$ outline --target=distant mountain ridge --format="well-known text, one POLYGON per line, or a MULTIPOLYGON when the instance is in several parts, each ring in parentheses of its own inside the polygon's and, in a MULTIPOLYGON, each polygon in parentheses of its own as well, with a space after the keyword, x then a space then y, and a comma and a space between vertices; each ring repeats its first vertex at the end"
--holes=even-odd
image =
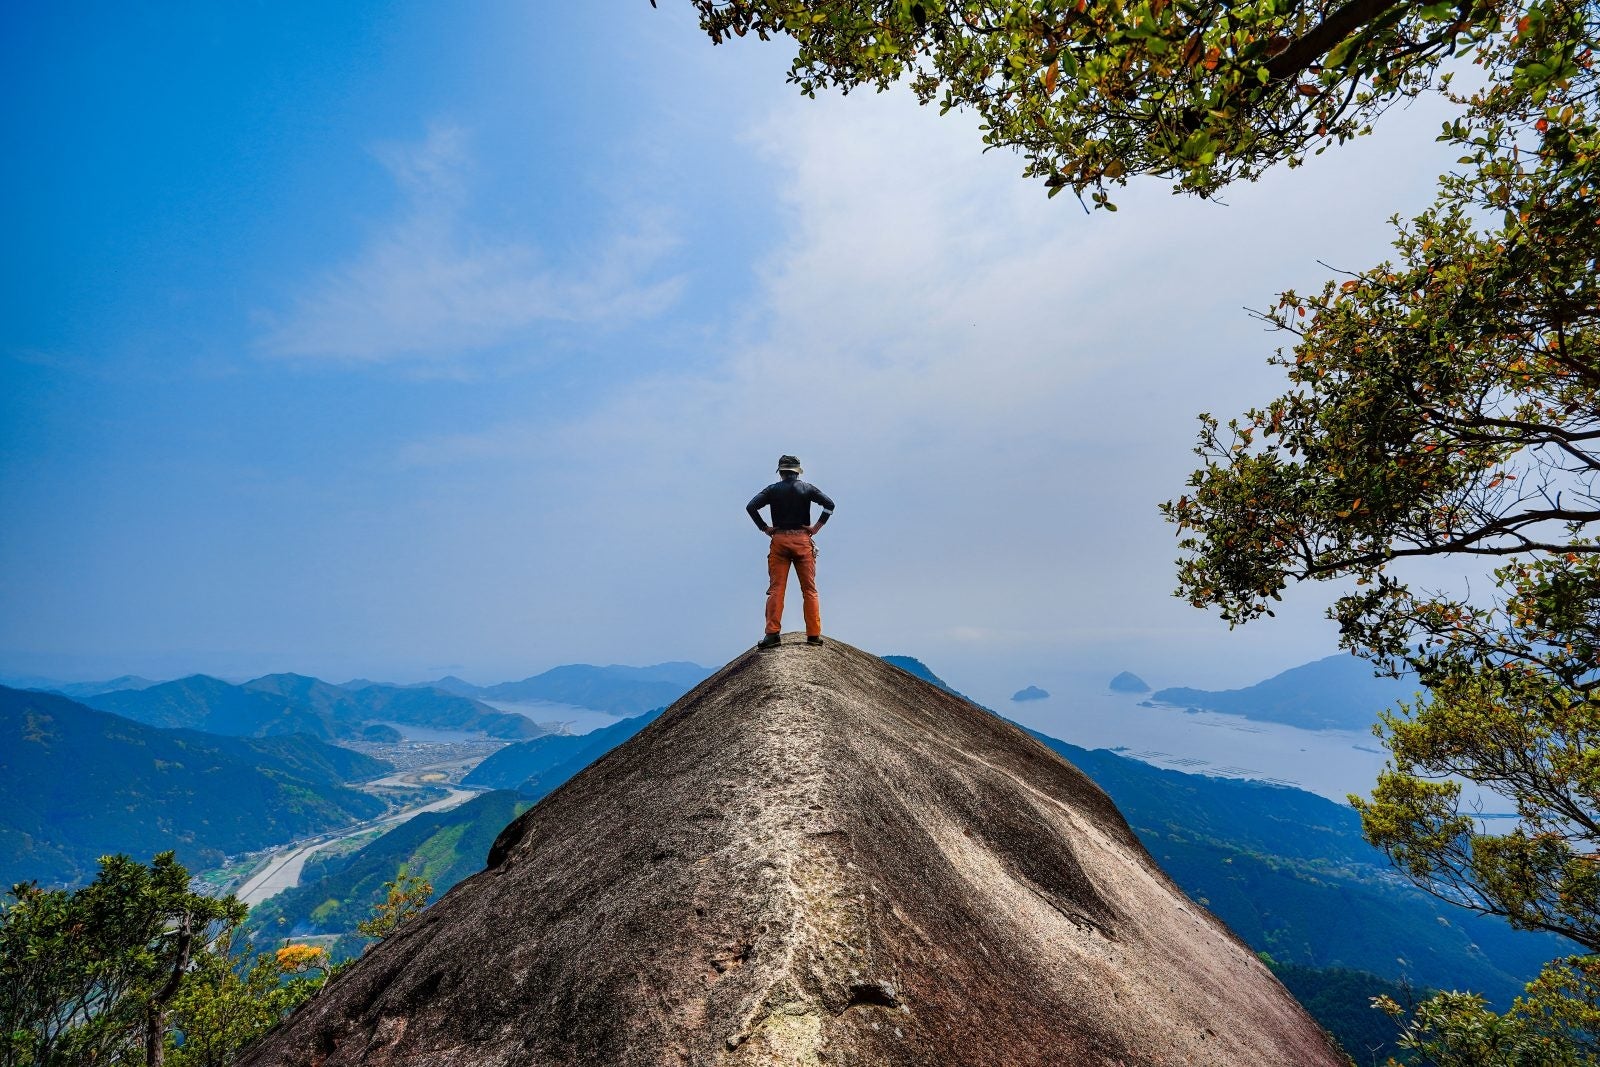
POLYGON ((369 685, 351 692, 310 677, 279 673, 245 683, 246 688, 273 693, 290 700, 311 702, 336 720, 356 722, 387 721, 411 725, 482 731, 490 736, 512 739, 540 736, 547 731, 524 716, 502 712, 472 698, 426 686, 369 685))
POLYGON ((327 740, 358 738, 366 725, 381 721, 485 732, 490 736, 514 739, 538 736, 547 731, 526 717, 500 711, 474 699, 432 688, 374 684, 353 690, 299 674, 274 674, 236 685, 206 675, 196 675, 140 690, 125 690, 86 697, 84 704, 162 728, 185 727, 234 736, 267 736, 300 732, 327 740))
POLYGON ((1295 667, 1249 687, 1224 691, 1208 691, 1182 687, 1159 690, 1150 697, 1156 702, 1232 714, 1261 721, 1281 723, 1307 729, 1365 730, 1375 723, 1379 712, 1400 702, 1413 700, 1418 687, 1415 682, 1376 677, 1370 663, 1343 653, 1295 667))
POLYGON ((85 706, 57 694, 0 688, 0 886, 31 879, 48 884, 75 884, 92 876, 98 856, 121 851, 142 859, 171 848, 192 870, 215 866, 227 855, 258 849, 373 817, 386 807, 380 799, 346 787, 346 782, 387 774, 390 765, 304 736, 246 738, 158 728, 85 706))
POLYGON ((122 690, 134 690, 145 689, 161 683, 135 675, 124 675, 119 677, 107 680, 78 683, 67 683, 41 687, 75 700, 81 700, 85 697, 122 690))
MULTIPOLYGON (((522 680, 480 688, 473 694, 486 699, 512 702, 525 701, 547 701, 574 705, 626 716, 633 716, 671 704, 713 673, 697 664, 679 661, 640 667, 613 665, 603 667, 585 664, 563 665, 522 680)), ((447 679, 466 686, 457 679, 447 679)))
POLYGON ((453 675, 449 675, 428 684, 433 688, 459 696, 477 696, 482 692, 482 688, 453 675))
POLYGON ((306 733, 326 740, 336 734, 330 723, 313 709, 300 707, 271 694, 232 684, 210 676, 194 675, 143 689, 115 691, 86 697, 81 701, 87 706, 163 729, 185 728, 229 736, 265 736, 275 734, 306 733))
POLYGON ((235 736, 262 736, 299 732, 327 739, 358 739, 367 723, 382 721, 474 731, 517 741, 546 733, 524 715, 491 707, 484 701, 560 703, 627 717, 667 706, 711 674, 709 669, 688 661, 671 661, 647 666, 566 664, 520 680, 480 686, 453 675, 425 683, 395 684, 359 678, 336 684, 293 673, 270 674, 237 684, 202 673, 158 683, 131 674, 105 681, 66 683, 28 677, 12 688, 57 692, 101 710, 163 728, 190 728, 235 736))
POLYGON ((643 715, 626 718, 615 724, 581 735, 549 735, 504 748, 488 757, 463 779, 464 785, 490 789, 513 789, 534 800, 543 798, 611 749, 635 735, 658 716, 663 709, 658 708, 643 715))

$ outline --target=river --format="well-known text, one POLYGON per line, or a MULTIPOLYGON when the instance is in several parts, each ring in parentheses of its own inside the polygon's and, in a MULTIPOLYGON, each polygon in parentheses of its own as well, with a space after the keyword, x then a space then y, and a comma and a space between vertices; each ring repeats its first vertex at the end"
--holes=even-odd
MULTIPOLYGON (((271 852, 265 864, 233 892, 243 902, 252 906, 298 884, 306 862, 312 855, 339 842, 378 829, 386 831, 423 813, 449 810, 478 795, 480 791, 445 785, 449 793, 446 797, 338 830, 293 842, 271 852)), ((418 783, 406 780, 436 768, 422 767, 401 772, 364 784, 361 788, 419 788, 418 783)), ((454 761, 439 767, 455 767, 454 761)))

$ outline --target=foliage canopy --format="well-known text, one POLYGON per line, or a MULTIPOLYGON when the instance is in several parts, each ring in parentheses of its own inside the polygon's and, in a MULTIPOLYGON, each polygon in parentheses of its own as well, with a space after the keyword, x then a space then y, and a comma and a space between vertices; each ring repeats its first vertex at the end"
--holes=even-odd
POLYGON ((1515 926, 1552 930, 1600 952, 1600 705, 1600 548, 1589 531, 1600 515, 1600 148, 1595 116, 1594 9, 1568 10, 1570 65, 1534 78, 1514 34, 1483 49, 1485 63, 1506 75, 1470 97, 1444 135, 1464 146, 1463 172, 1443 177, 1435 205, 1397 230, 1397 260, 1329 281, 1315 296, 1286 293, 1261 317, 1295 340, 1275 357, 1292 385, 1286 394, 1224 426, 1205 416, 1198 452, 1206 463, 1166 513, 1182 529, 1181 594, 1237 623, 1265 615, 1290 581, 1346 579, 1353 583, 1332 609, 1346 646, 1393 672, 1414 670, 1431 698, 1385 715, 1380 730, 1394 758, 1369 799, 1354 798, 1370 836, 1418 883, 1457 903, 1508 917, 1515 926), (1498 560, 1488 596, 1418 591, 1403 581, 1404 560, 1440 554, 1498 560), (1510 828, 1492 832, 1461 805, 1463 778, 1503 796, 1518 816, 1510 828))
POLYGON ((255 944, 235 937, 247 907, 231 896, 219 900, 190 892, 188 872, 166 851, 145 866, 121 855, 104 857, 95 881, 77 890, 43 890, 30 883, 13 887, 11 901, 0 906, 0 1064, 4 1067, 74 1067, 86 1063, 120 1063, 178 1067, 226 1067, 239 1050, 272 1027, 319 988, 331 972, 326 952, 308 945, 286 945, 274 952, 259 952, 255 944))
POLYGON ((1435 1067, 1589 1067, 1597 1062, 1600 1017, 1600 958, 1591 955, 1554 960, 1508 1011, 1500 1015, 1487 1008, 1482 998, 1470 993, 1448 992, 1429 997, 1410 1014, 1388 994, 1373 998, 1374 1006, 1404 1026, 1396 1044, 1435 1067))
POLYGON ((1495 48, 1514 37, 1523 79, 1543 83, 1577 64, 1573 19, 1582 19, 1581 5, 1463 0, 1428 3, 1387 0, 907 0, 693 0, 704 28, 717 43, 748 34, 789 36, 799 48, 789 76, 805 93, 908 81, 920 100, 951 109, 973 109, 981 119, 985 144, 1023 152, 1027 175, 1042 178, 1053 193, 1067 187, 1109 207, 1105 188, 1142 172, 1174 179, 1179 189, 1206 195, 1281 161, 1296 165, 1308 154, 1360 134, 1392 103, 1450 83, 1442 63, 1465 52, 1495 48))
POLYGON ((29 883, 13 887, 11 901, 0 906, 0 1066, 31 1067, 118 1061, 160 1064, 167 1042, 167 1012, 195 957, 205 953, 222 929, 243 919, 245 907, 232 898, 217 900, 189 892, 187 871, 166 851, 146 866, 121 855, 103 858, 94 882, 76 891, 43 890, 29 883))

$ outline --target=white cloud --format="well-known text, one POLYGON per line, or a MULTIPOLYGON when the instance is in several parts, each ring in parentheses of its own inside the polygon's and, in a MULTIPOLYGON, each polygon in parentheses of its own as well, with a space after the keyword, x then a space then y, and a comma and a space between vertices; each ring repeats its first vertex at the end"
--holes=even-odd
POLYGON ((842 637, 878 651, 918 651, 1009 694, 1021 669, 1049 688, 1052 670, 1130 668, 1192 684, 1243 684, 1332 650, 1323 588, 1293 594, 1279 621, 1236 632, 1172 599, 1174 543, 1155 506, 1183 489, 1197 412, 1235 413, 1280 391, 1281 379, 1263 361, 1278 343, 1241 310, 1323 277, 1317 258, 1360 267, 1387 254, 1387 215, 1420 207, 1431 185, 1429 115, 1392 115, 1384 136, 1231 193, 1232 208, 1171 197, 1153 182, 1124 191, 1118 215, 1092 215, 1017 178, 1020 162, 1005 153, 982 154, 972 127, 889 95, 784 103, 755 136, 776 172, 777 240, 762 260, 760 300, 721 323, 723 358, 711 373, 666 372, 631 383, 564 425, 511 425, 413 444, 405 462, 452 467, 465 496, 482 497, 474 464, 506 499, 559 501, 559 520, 496 515, 526 540, 555 548, 583 529, 583 548, 513 565, 553 602, 692 603, 664 639, 654 617, 608 618, 609 639, 671 655, 726 644, 730 618, 756 627, 761 549, 738 510, 782 451, 796 451, 841 508, 824 541, 825 616, 842 637))
POLYGON ((471 224, 469 190, 472 161, 465 132, 456 126, 434 126, 421 144, 385 145, 374 151, 404 194, 405 208, 400 217, 376 235, 355 257, 306 286, 282 315, 270 316, 260 346, 270 355, 373 363, 394 360, 451 361, 526 338, 541 325, 555 323, 612 323, 657 315, 676 301, 682 284, 676 278, 660 276, 656 267, 672 242, 660 227, 645 220, 635 231, 612 235, 589 252, 584 267, 551 263, 536 244, 482 231, 471 224))

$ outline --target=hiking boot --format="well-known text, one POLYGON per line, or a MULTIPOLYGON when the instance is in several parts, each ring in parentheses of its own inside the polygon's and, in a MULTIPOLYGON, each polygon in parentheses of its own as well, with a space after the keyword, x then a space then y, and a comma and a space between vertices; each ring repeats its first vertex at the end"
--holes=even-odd
POLYGON ((819 635, 817 636, 807 636, 807 645, 821 646, 825 643, 823 638, 819 635))
POLYGON ((761 639, 756 647, 762 649, 776 647, 780 644, 781 638, 779 634, 766 634, 761 639))

